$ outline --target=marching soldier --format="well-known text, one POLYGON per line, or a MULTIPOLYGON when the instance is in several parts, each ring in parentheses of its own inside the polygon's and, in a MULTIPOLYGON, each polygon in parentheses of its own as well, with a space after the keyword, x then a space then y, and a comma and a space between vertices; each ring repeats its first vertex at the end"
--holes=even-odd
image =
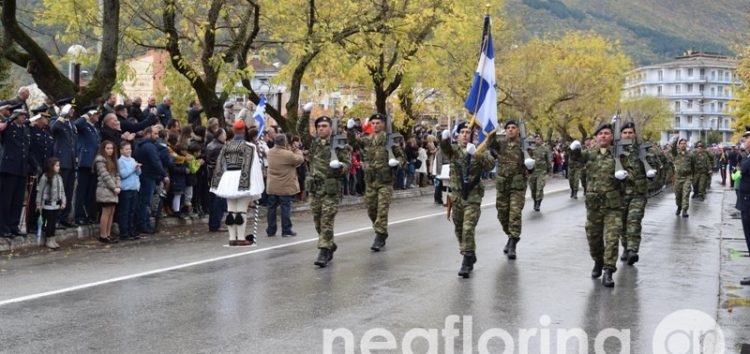
POLYGON ((693 180, 693 190, 694 188, 693 198, 697 198, 701 200, 705 200, 706 189, 710 180, 713 165, 713 158, 710 152, 704 149, 703 143, 697 142, 693 153, 695 161, 693 180))
POLYGON ((577 195, 580 185, 582 181, 583 164, 574 160, 570 159, 571 153, 570 145, 565 150, 567 162, 568 170, 567 176, 571 192, 570 198, 574 199, 578 199, 577 195))
POLYGON ((355 122, 351 118, 347 123, 349 145, 356 148, 363 152, 362 158, 365 174, 365 199, 368 215, 373 224, 373 228, 376 236, 371 247, 372 251, 379 251, 385 246, 388 236, 388 212, 392 197, 394 176, 393 167, 404 166, 405 162, 405 157, 402 147, 394 143, 392 147, 393 158, 389 158, 388 143, 389 137, 385 130, 388 118, 384 114, 377 113, 368 118, 374 132, 372 135, 356 137, 353 129, 355 122))
POLYGON ((581 144, 577 140, 570 144, 571 158, 584 163, 588 172, 587 179, 587 188, 585 196, 585 204, 587 212, 586 233, 589 245, 590 254, 595 263, 591 273, 592 278, 597 278, 601 276, 603 270, 602 284, 606 287, 614 287, 613 274, 616 270, 616 264, 619 248, 618 244, 622 233, 622 180, 628 177, 627 171, 615 171, 615 160, 611 145, 613 140, 613 129, 610 124, 604 123, 597 128, 595 135, 598 146, 581 152, 581 144))
POLYGON ((309 119, 312 104, 306 104, 304 108, 304 117, 298 121, 298 132, 311 138, 308 155, 309 161, 309 167, 305 181, 305 190, 309 196, 316 230, 319 238, 317 246, 319 254, 314 264, 319 267, 324 268, 333 259, 333 255, 338 246, 334 243, 334 222, 340 199, 340 182, 347 174, 351 166, 351 149, 346 145, 337 147, 333 146, 334 142, 333 122, 331 118, 327 116, 318 117, 314 122, 314 128, 317 132, 317 136, 311 136, 312 126, 306 129, 305 124, 309 119), (332 156, 333 150, 335 150, 335 156, 332 156))
POLYGON ((509 120, 504 126, 506 139, 502 142, 494 133, 489 137, 488 146, 497 159, 496 192, 496 206, 499 220, 508 239, 503 251, 510 260, 516 259, 516 246, 520 239, 522 223, 522 212, 525 201, 525 196, 528 178, 528 170, 534 169, 534 160, 525 161, 519 134, 519 126, 515 120, 509 120))
POLYGON ((682 217, 686 218, 689 217, 688 211, 692 180, 695 169, 695 158, 692 152, 687 151, 687 142, 683 137, 677 141, 678 148, 672 147, 672 152, 674 167, 674 173, 673 182, 677 207, 676 216, 682 212, 682 217))
POLYGON ((552 165, 552 154, 545 144, 541 135, 537 134, 535 137, 535 147, 529 150, 531 156, 535 161, 535 166, 530 175, 529 181, 529 185, 531 192, 532 199, 534 200, 534 210, 538 212, 544 195, 543 191, 546 181, 546 177, 551 173, 552 165))
POLYGON ((462 122, 457 126, 458 136, 458 144, 451 144, 449 129, 442 131, 442 140, 440 144, 441 153, 450 160, 450 200, 455 233, 458 240, 460 253, 464 256, 458 275, 464 278, 468 278, 476 261, 475 229, 481 212, 481 202, 484 195, 484 187, 480 180, 483 173, 493 170, 494 161, 491 155, 487 152, 476 154, 476 147, 469 141, 471 133, 470 128, 466 126, 466 122, 462 122), (468 172, 468 176, 464 175, 468 172))
POLYGON ((647 171, 640 157, 640 142, 636 138, 635 126, 633 122, 627 122, 620 129, 621 140, 631 140, 635 143, 625 146, 625 153, 620 159, 622 165, 628 176, 624 181, 623 208, 623 218, 624 232, 622 242, 624 251, 620 259, 632 265, 639 261, 638 253, 641 240, 641 225, 647 203, 649 179, 656 177, 657 171, 652 169, 647 171))
POLYGON ((26 236, 19 228, 26 189, 27 178, 31 173, 30 167, 33 163, 29 151, 31 143, 31 133, 29 128, 26 124, 27 114, 23 108, 14 110, 11 116, 0 131, 0 139, 4 147, 3 155, 0 160, 0 200, 0 237, 26 236))

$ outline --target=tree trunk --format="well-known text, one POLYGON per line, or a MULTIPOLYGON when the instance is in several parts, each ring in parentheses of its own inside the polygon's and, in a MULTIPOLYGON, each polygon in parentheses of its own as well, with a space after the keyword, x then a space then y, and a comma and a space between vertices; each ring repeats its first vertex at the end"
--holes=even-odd
POLYGON ((306 53, 300 60, 295 69, 292 75, 289 100, 286 104, 287 115, 286 118, 288 128, 294 130, 298 119, 299 101, 302 81, 307 68, 314 58, 320 53, 320 49, 315 49, 310 52, 306 53))

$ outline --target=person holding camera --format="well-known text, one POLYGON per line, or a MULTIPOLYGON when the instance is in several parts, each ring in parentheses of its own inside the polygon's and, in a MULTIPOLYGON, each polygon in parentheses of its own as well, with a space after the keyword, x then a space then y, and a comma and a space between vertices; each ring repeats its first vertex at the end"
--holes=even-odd
POLYGON ((304 163, 304 158, 299 142, 294 142, 290 148, 287 143, 287 137, 283 134, 279 134, 274 137, 274 147, 269 150, 267 154, 268 169, 267 170, 267 181, 268 207, 267 219, 268 223, 266 232, 269 237, 275 236, 277 230, 276 215, 276 211, 279 206, 281 207, 281 213, 282 237, 296 236, 296 232, 292 231, 291 212, 291 206, 294 196, 300 192, 299 182, 297 176, 297 167, 304 163))
POLYGON ((37 185, 36 202, 36 209, 41 212, 43 223, 43 228, 46 240, 45 246, 53 250, 57 250, 60 246, 55 242, 55 233, 57 220, 60 210, 65 208, 67 202, 62 178, 59 173, 60 171, 60 164, 59 159, 53 157, 46 159, 45 169, 37 185))

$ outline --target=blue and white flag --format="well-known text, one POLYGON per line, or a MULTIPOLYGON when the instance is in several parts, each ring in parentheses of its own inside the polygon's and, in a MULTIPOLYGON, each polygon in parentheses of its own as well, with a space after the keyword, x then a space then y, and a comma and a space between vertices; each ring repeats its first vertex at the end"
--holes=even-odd
POLYGON ((255 111, 253 116, 256 122, 258 127, 259 137, 263 137, 265 130, 265 124, 266 124, 264 116, 265 112, 266 100, 265 96, 261 96, 261 97, 255 111))
POLYGON ((491 25, 490 16, 486 15, 484 22, 481 51, 478 65, 470 92, 465 102, 465 106, 471 114, 475 116, 475 121, 481 128, 478 138, 478 143, 481 144, 489 132, 493 131, 498 126, 497 119, 497 100, 494 58, 494 51, 491 32, 491 25))

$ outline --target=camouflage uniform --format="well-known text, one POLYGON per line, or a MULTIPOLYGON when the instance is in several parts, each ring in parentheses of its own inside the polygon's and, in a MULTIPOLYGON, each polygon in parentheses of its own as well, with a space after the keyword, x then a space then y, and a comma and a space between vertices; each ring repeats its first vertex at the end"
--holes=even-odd
POLYGON ((693 153, 695 160, 693 182, 693 188, 695 192, 694 194, 698 197, 704 198, 709 183, 713 164, 712 162, 713 158, 710 152, 705 149, 701 151, 694 150, 693 153))
POLYGON ((471 159, 471 167, 469 173, 469 191, 464 200, 462 177, 466 170, 467 155, 465 147, 450 143, 450 140, 442 140, 440 144, 441 151, 445 157, 450 158, 450 197, 452 209, 452 218, 459 245, 460 253, 465 256, 470 255, 475 255, 475 230, 481 211, 481 202, 484 195, 484 187, 481 181, 482 174, 492 170, 494 166, 494 161, 491 155, 486 151, 480 154, 475 154, 471 159))
MULTIPOLYGON (((645 167, 639 157, 639 145, 636 140, 636 143, 625 147, 625 153, 620 159, 623 167, 628 173, 628 177, 624 180, 623 211, 622 215, 624 230, 622 237, 623 248, 627 251, 631 251, 638 252, 641 240, 641 225, 647 202, 649 179, 647 179, 645 167)), ((653 169, 656 162, 652 156, 646 158, 653 169)))
POLYGON ((593 148, 585 151, 577 150, 571 150, 571 158, 579 162, 585 163, 585 167, 588 172, 587 190, 585 196, 585 203, 587 212, 586 231, 591 256, 594 261, 603 263, 603 268, 607 270, 616 271, 616 264, 619 248, 618 242, 622 233, 622 184, 614 177, 615 171, 615 161, 611 149, 593 148))
MULTIPOLYGON (((365 200, 368 216, 372 222, 375 233, 387 237, 388 214, 393 192, 394 173, 393 168, 388 165, 389 155, 387 148, 387 136, 386 132, 375 133, 371 135, 356 137, 354 130, 348 130, 349 145, 359 147, 362 152, 362 159, 365 175, 365 200)), ((398 145, 393 145, 394 156, 399 162, 400 166, 404 166, 405 156, 402 148, 398 145)))
POLYGON ((496 181, 496 206, 499 220, 506 235, 513 239, 520 239, 522 224, 522 211, 524 207, 528 176, 528 172, 524 164, 524 156, 519 138, 512 140, 501 140, 493 134, 487 143, 491 151, 496 157, 497 162, 496 181))
POLYGON ((584 168, 584 164, 580 162, 574 160, 570 158, 571 154, 571 150, 568 145, 565 150, 566 154, 566 157, 568 160, 567 164, 568 168, 568 175, 567 175, 571 192, 571 197, 575 197, 577 195, 580 183, 582 183, 582 173, 584 168))
POLYGON ((536 146, 530 150, 530 155, 535 161, 535 165, 534 169, 531 173, 528 181, 531 192, 532 199, 537 202, 542 200, 544 195, 543 192, 546 180, 546 176, 551 173, 552 159, 552 155, 550 151, 543 143, 541 146, 536 146))
POLYGON ((679 151, 679 148, 676 143, 672 148, 672 153, 674 164, 674 174, 675 178, 674 187, 676 203, 679 211, 687 212, 689 205, 692 178, 695 170, 695 159, 693 153, 688 151, 679 151))

